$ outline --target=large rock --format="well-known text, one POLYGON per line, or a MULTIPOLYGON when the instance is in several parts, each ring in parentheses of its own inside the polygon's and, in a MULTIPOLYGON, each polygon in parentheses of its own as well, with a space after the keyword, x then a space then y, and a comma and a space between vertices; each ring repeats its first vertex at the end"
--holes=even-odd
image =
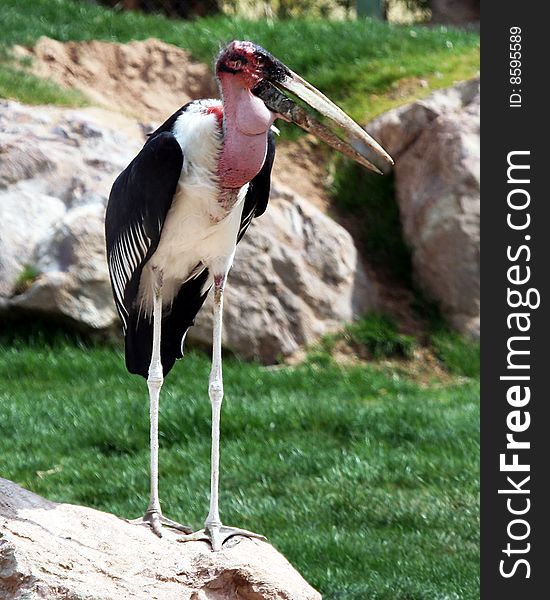
POLYGON ((179 543, 177 533, 166 529, 162 539, 157 538, 147 529, 129 523, 113 515, 80 506, 54 503, 32 493, 7 480, 0 479, 0 599, 5 600, 35 600, 47 598, 51 600, 84 599, 119 600, 133 598, 137 600, 227 600, 240 598, 253 600, 320 600, 321 596, 300 576, 285 558, 266 542, 239 537, 228 540, 221 551, 214 553, 206 542, 179 543))
POLYGON ((444 312, 453 326, 463 333, 478 337, 479 332, 480 288, 479 278, 480 238, 479 233, 480 197, 479 80, 472 80, 435 93, 425 99, 387 113, 369 124, 369 130, 383 145, 395 159, 395 185, 405 237, 411 248, 416 279, 429 296, 439 301, 444 312))
MULTIPOLYGON (((266 362, 275 362, 278 357, 292 354, 301 346, 311 342, 328 331, 336 329, 374 306, 376 301, 376 290, 365 274, 349 233, 308 202, 287 189, 275 185, 272 190, 271 201, 266 213, 255 221, 239 245, 228 281, 224 302, 224 343, 244 358, 258 358, 266 362)), ((209 342, 212 338, 212 311, 210 298, 189 334, 191 339, 209 342)))
MULTIPOLYGON (((88 331, 106 332, 120 328, 113 305, 104 251, 103 224, 105 206, 112 181, 143 145, 142 129, 134 122, 120 117, 111 125, 114 114, 94 109, 71 110, 31 108, 12 102, 3 102, 0 106, 0 150, 3 159, 0 171, 0 315, 47 315, 88 331), (39 275, 34 279, 29 278, 29 270, 39 275)), ((225 346, 244 357, 272 362, 363 313, 375 305, 377 293, 361 264, 351 237, 346 231, 308 202, 274 182, 271 204, 265 215, 255 221, 239 245, 227 288, 224 339, 225 346)), ((207 306, 200 314, 189 338, 209 343, 211 339, 211 312, 207 306)))
POLYGON ((106 200, 114 177, 127 164, 129 151, 138 150, 141 130, 137 124, 122 117, 94 109, 74 110, 28 107, 12 102, 1 102, 0 107, 0 251, 0 313, 40 313, 65 320, 82 328, 101 330, 111 327, 116 317, 112 301, 105 260, 103 232, 103 218, 106 200), (39 275, 35 280, 21 281, 29 271, 39 275), (111 128, 101 126, 101 119, 114 122, 111 128))

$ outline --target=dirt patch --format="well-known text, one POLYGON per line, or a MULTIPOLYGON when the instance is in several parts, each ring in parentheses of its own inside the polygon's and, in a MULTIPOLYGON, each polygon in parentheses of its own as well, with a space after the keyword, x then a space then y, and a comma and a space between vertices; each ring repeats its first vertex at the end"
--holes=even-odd
POLYGON ((394 83, 391 90, 388 94, 388 97, 394 100, 397 99, 407 99, 413 97, 421 89, 425 89, 428 87, 428 83, 426 79, 411 77, 403 78, 394 83))
POLYGON ((295 192, 308 200, 325 213, 329 212, 331 200, 328 192, 329 176, 327 169, 327 151, 315 137, 308 135, 296 141, 287 141, 277 144, 276 154, 273 171, 278 182, 290 188, 295 192))
POLYGON ((380 368, 387 372, 413 381, 425 389, 432 389, 460 383, 468 379, 449 373, 443 366, 430 348, 422 347, 418 347, 414 352, 414 356, 409 360, 384 360, 379 363, 380 368))
MULTIPOLYGON (((449 373, 438 359, 430 348, 421 346, 416 347, 411 358, 407 359, 386 359, 378 360, 361 358, 343 342, 338 342, 332 352, 331 357, 334 362, 344 367, 371 366, 393 376, 401 377, 414 382, 424 389, 434 389, 467 381, 467 378, 449 373)), ((282 370, 296 367, 303 364, 308 359, 308 348, 301 350, 286 358, 284 363, 262 367, 266 370, 282 370)), ((387 390, 380 390, 378 395, 383 396, 387 394, 387 390)), ((323 369, 322 363, 318 368, 323 369)))
POLYGON ((140 119, 161 122, 191 99, 217 97, 217 86, 209 68, 205 65, 194 60, 183 50, 155 39, 120 44, 98 41, 62 43, 42 36, 32 49, 17 47, 16 52, 19 56, 30 56, 34 59, 30 70, 37 76, 51 79, 65 87, 78 89, 96 105, 112 110, 116 110, 140 119))

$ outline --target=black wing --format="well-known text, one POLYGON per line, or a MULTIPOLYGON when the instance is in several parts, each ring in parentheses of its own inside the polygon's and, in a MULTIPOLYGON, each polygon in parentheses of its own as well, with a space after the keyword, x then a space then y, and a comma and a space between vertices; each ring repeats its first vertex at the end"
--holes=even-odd
POLYGON ((240 227, 237 239, 237 243, 241 240, 253 218, 257 217, 263 214, 267 207, 270 192, 271 174, 275 153, 275 141, 273 132, 270 131, 268 137, 268 144, 265 162, 258 174, 250 183, 245 199, 244 204, 240 227))
MULTIPOLYGON (((180 145, 171 132, 175 122, 191 103, 187 103, 152 134, 138 155, 119 176, 113 185, 106 213, 106 241, 108 262, 115 303, 123 324, 125 343, 126 365, 129 371, 147 378, 152 349, 152 319, 141 312, 136 302, 143 268, 157 249, 165 220, 172 203, 182 169, 184 158, 180 145)), ((203 290, 208 278, 208 271, 204 270, 182 285, 169 311, 163 311, 161 338, 161 360, 165 376, 170 371, 176 359, 182 357, 185 335, 205 300, 208 292, 203 290)))
POLYGON ((139 284, 143 267, 158 247, 161 231, 175 193, 183 164, 183 155, 180 145, 171 133, 161 132, 148 140, 140 152, 114 182, 107 207, 105 229, 108 264, 115 303, 123 324, 124 333, 128 328, 128 323, 138 292, 139 284))
MULTIPOLYGON (((115 303, 122 322, 125 336, 126 364, 129 371, 147 377, 152 348, 152 323, 149 317, 141 313, 136 303, 142 271, 147 262, 157 249, 164 223, 176 191, 184 160, 180 145, 169 130, 174 121, 185 108, 184 106, 151 136, 140 152, 116 180, 112 188, 106 213, 106 240, 108 264, 115 303)), ((175 359, 172 351, 174 331, 172 314, 163 319, 161 355, 165 373, 169 371, 175 359)), ((191 295, 201 297, 200 288, 191 295)), ((177 346, 181 349, 182 334, 180 334, 177 346)))

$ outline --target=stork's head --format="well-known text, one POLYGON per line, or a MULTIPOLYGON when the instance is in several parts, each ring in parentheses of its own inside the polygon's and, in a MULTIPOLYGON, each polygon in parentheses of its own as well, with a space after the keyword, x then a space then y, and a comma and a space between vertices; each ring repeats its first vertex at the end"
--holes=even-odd
POLYGON ((223 48, 216 62, 216 74, 220 79, 231 78, 233 83, 251 91, 255 95, 262 99, 266 106, 278 116, 297 125, 315 135, 333 147, 370 169, 378 172, 387 171, 394 162, 383 148, 343 111, 318 90, 261 47, 249 41, 233 41, 223 48), (328 118, 333 128, 341 128, 351 139, 353 145, 345 141, 282 93, 279 88, 287 90, 305 102, 309 106, 328 118))
POLYGON ((261 81, 266 79, 274 82, 279 81, 290 75, 290 71, 279 61, 268 52, 259 46, 248 41, 233 41, 222 50, 216 62, 216 74, 221 77, 224 73, 231 75, 245 87, 252 89, 261 81))

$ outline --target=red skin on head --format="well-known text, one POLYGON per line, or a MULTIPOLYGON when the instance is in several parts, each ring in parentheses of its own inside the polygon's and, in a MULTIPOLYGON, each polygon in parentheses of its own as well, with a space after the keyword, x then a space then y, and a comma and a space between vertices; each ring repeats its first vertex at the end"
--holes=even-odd
POLYGON ((258 60, 255 53, 256 51, 255 45, 250 42, 244 41, 234 41, 226 47, 223 53, 219 58, 216 65, 216 73, 220 75, 220 66, 224 65, 230 68, 235 68, 235 61, 245 62, 245 65, 239 65, 237 69, 240 72, 231 74, 237 82, 243 87, 251 89, 261 80, 261 65, 258 64, 258 60))

